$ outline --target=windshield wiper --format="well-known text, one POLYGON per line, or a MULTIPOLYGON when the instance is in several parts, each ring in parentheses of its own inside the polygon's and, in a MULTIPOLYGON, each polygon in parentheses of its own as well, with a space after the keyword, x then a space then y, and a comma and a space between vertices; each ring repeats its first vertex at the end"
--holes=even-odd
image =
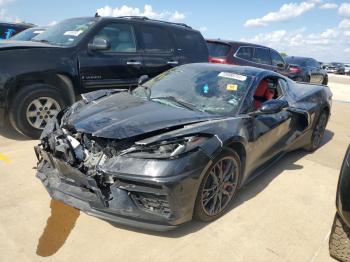
POLYGON ((185 108, 189 109, 193 111, 201 111, 192 104, 178 99, 173 96, 165 96, 163 97, 154 97, 149 100, 153 100, 157 99, 162 100, 169 100, 174 102, 185 108))

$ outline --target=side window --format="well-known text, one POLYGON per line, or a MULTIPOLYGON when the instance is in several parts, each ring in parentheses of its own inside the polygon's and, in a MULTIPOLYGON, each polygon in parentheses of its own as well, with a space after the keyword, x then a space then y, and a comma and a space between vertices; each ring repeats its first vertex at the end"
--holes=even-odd
POLYGON ((255 51, 253 57, 253 62, 263 64, 271 65, 271 62, 269 49, 265 48, 255 48, 255 51))
POLYGON ((164 29, 159 27, 141 25, 141 39, 143 43, 145 51, 145 52, 150 53, 169 52, 173 52, 174 49, 170 34, 164 29))
POLYGON ((106 40, 107 40, 110 45, 110 49, 105 52, 123 52, 121 53, 130 52, 136 52, 136 45, 133 28, 131 25, 125 24, 109 24, 99 31, 99 33, 94 37, 102 38, 106 40))
POLYGON ((288 87, 287 83, 284 79, 280 78, 279 77, 278 82, 277 89, 278 97, 283 96, 286 91, 287 91, 288 87))
POLYGON ((208 58, 208 48, 204 39, 203 38, 199 33, 185 30, 177 30, 175 31, 174 31, 179 51, 180 51, 188 56, 195 58, 200 58, 204 57, 206 61, 208 58))
POLYGON ((310 59, 311 66, 316 68, 320 68, 320 64, 315 60, 314 59, 310 59))
POLYGON ((250 47, 240 47, 236 54, 236 57, 250 61, 252 61, 254 50, 254 48, 250 47))
POLYGON ((271 54, 272 65, 275 66, 279 65, 280 64, 285 64, 284 60, 283 59, 279 53, 274 50, 270 49, 272 50, 270 50, 271 54))

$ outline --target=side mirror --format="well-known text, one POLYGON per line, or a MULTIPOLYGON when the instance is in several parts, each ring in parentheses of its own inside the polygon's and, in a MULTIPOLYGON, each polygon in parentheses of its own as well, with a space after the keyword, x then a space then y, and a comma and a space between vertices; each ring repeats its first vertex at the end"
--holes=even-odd
POLYGON ((92 42, 88 44, 88 49, 94 51, 101 51, 110 49, 110 45, 108 41, 106 39, 95 37, 92 42))
POLYGON ((142 85, 149 80, 149 76, 147 75, 143 75, 139 78, 138 82, 138 86, 141 86, 142 85))
POLYGON ((281 111, 285 108, 289 107, 289 105, 287 101, 283 100, 270 100, 265 102, 264 102, 262 106, 259 111, 264 114, 273 114, 277 113, 281 111))
POLYGON ((277 66, 279 69, 285 69, 286 68, 286 64, 280 63, 278 63, 277 66))

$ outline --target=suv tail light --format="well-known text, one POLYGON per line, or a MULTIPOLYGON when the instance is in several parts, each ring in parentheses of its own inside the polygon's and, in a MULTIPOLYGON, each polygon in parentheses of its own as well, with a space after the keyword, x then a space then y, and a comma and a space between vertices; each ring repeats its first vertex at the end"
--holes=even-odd
POLYGON ((224 58, 222 58, 210 57, 209 55, 209 62, 213 63, 226 64, 233 64, 229 62, 224 58))
POLYGON ((299 73, 301 70, 299 67, 295 66, 290 66, 289 70, 290 68, 290 72, 295 73, 299 73))

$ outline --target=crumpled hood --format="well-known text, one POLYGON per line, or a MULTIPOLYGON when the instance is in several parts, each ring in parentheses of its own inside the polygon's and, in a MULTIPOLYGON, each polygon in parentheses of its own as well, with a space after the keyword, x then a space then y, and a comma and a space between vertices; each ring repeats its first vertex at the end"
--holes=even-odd
POLYGON ((0 52, 1 50, 20 49, 39 48, 55 48, 56 46, 44 43, 31 41, 24 41, 6 40, 2 40, 4 41, 0 41, 0 52))
POLYGON ((165 132, 174 127, 181 127, 184 125, 209 120, 217 117, 211 114, 163 105, 156 102, 145 100, 127 93, 118 93, 94 101, 84 106, 72 114, 67 120, 67 124, 73 126, 77 131, 87 133, 99 137, 118 139, 122 139, 164 129, 165 132))

